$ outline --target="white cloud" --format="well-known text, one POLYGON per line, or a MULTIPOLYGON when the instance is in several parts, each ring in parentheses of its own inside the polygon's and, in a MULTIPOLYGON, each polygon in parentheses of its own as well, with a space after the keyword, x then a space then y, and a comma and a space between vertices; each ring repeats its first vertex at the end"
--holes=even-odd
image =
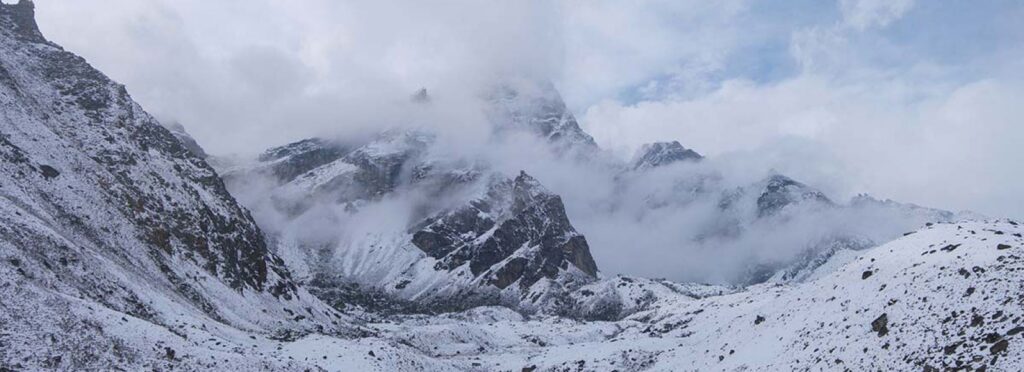
POLYGON ((897 20, 913 7, 915 0, 840 0, 840 6, 843 16, 843 20, 846 25, 861 30, 873 27, 884 27, 897 20))
POLYGON ((768 163, 762 156, 755 156, 760 168, 774 168, 844 197, 863 192, 942 208, 971 209, 995 215, 1024 215, 1020 205, 1003 203, 1020 198, 1016 190, 1024 178, 1011 159, 1020 157, 1019 143, 1024 143, 1024 128, 1017 124, 1017 118, 1024 117, 1024 108, 1017 98, 1024 92, 1018 85, 989 80, 968 83, 949 89, 924 89, 898 81, 877 80, 848 83, 812 76, 804 76, 769 86, 740 81, 729 82, 711 95, 692 100, 645 102, 629 106, 608 101, 589 109, 583 119, 587 129, 603 145, 617 150, 624 156, 646 142, 673 138, 710 156, 728 156, 734 153, 751 152, 772 154, 768 163), (814 143, 816 155, 791 149, 794 143, 814 143))
MULTIPOLYGON (((371 131, 390 123, 416 119, 395 106, 420 86, 456 103, 475 82, 510 73, 554 79, 585 126, 604 145, 626 156, 641 143, 672 138, 711 156, 740 156, 843 194, 861 191, 952 209, 969 208, 997 215, 1024 216, 1024 199, 1011 190, 1018 180, 1020 129, 1012 121, 1020 116, 1022 40, 1017 14, 1024 14, 1021 6, 985 7, 981 15, 962 16, 953 3, 900 0, 839 0, 835 2, 701 1, 515 1, 481 2, 446 0, 435 2, 378 1, 180 0, 50 0, 36 4, 44 33, 128 86, 129 90, 151 113, 179 119, 212 153, 250 152, 297 138, 326 133, 371 131), (987 41, 976 49, 948 51, 927 37, 908 37, 936 32, 949 36, 962 28, 972 30, 960 38, 987 41), (988 17, 993 12, 1012 16, 988 17)), ((461 117, 469 113, 449 112, 437 114, 461 117)))

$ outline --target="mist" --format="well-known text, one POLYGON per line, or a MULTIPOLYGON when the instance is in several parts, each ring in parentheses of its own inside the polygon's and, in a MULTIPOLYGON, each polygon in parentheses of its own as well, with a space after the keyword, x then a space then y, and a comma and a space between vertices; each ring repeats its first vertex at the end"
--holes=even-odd
MULTIPOLYGON (((602 272, 724 283, 738 282, 761 266, 783 266, 818 242, 836 236, 862 236, 878 244, 927 222, 917 217, 896 216, 872 207, 848 207, 841 212, 813 210, 764 221, 752 221, 747 210, 724 216, 719 205, 723 192, 752 186, 772 174, 783 174, 821 191, 840 206, 860 193, 954 211, 968 210, 995 217, 1024 217, 1020 143, 1024 143, 1024 101, 1024 33, 1016 20, 1024 13, 1021 4, 998 2, 982 4, 846 1, 805 4, 750 1, 621 3, 600 1, 442 2, 269 1, 110 1, 52 0, 37 4, 43 33, 107 72, 158 118, 180 122, 211 154, 252 156, 270 147, 310 137, 362 143, 387 130, 420 130, 437 135, 428 152, 432 158, 483 164, 486 169, 513 176, 523 169, 562 197, 574 226, 586 236, 602 272), (551 82, 601 150, 590 163, 551 152, 547 143, 522 134, 496 135, 483 98, 492 87, 512 81, 551 82), (653 170, 624 183, 621 169, 643 143, 675 140, 707 156, 705 161, 653 170), (426 87, 430 104, 410 103, 411 95, 426 87), (920 36, 941 31, 945 44, 920 36), (724 233, 738 223, 742 232, 724 233), (798 7, 800 17, 785 17, 798 7)), ((292 216, 264 197, 277 187, 272 180, 251 181, 245 190, 233 190, 265 229, 301 240, 305 246, 344 246, 367 235, 403 232, 424 215, 457 205, 465 200, 436 201, 409 189, 355 209, 326 203, 292 216)))

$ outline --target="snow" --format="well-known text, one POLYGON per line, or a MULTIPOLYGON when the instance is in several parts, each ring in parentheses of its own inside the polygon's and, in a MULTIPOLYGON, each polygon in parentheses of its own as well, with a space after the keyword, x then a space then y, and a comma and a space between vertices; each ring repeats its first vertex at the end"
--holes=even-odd
MULTIPOLYGON (((437 262, 411 243, 409 231, 400 230, 358 235, 324 257, 309 255, 296 236, 276 236, 269 243, 244 209, 225 191, 216 172, 133 102, 122 87, 26 27, 32 3, 0 6, 0 289, 0 370, 133 370, 520 371, 837 370, 1020 369, 1024 363, 1024 229, 1016 221, 998 220, 930 224, 895 240, 870 249, 837 249, 791 279, 738 288, 619 276, 593 278, 572 264, 528 288, 487 286, 488 275, 474 276, 466 264, 450 271, 435 269, 437 262), (341 313, 300 286, 327 263, 337 275, 399 298, 435 305, 479 295, 501 304, 445 314, 380 314, 360 308, 341 313)), ((352 174, 359 164, 385 170, 398 158, 420 151, 429 138, 412 133, 387 135, 342 159, 312 170, 290 185, 306 193, 352 174)), ((588 141, 553 90, 542 86, 503 96, 509 125, 539 125, 544 135, 586 145, 588 141)), ((528 202, 556 197, 523 173, 519 179, 484 178, 499 184, 469 198, 496 197, 494 209, 476 216, 501 220, 512 205, 514 186, 528 202)), ((863 198, 850 203, 905 214, 911 220, 953 220, 959 216, 940 211, 863 198)), ((824 197, 809 187, 780 182, 782 203, 819 200, 824 197)), ((528 242, 499 262, 537 255, 537 244, 528 242)), ((766 180, 741 197, 758 198, 773 180, 766 180)), ((563 240, 578 236, 571 227, 561 231, 563 240)), ((475 170, 454 170, 457 175, 478 175, 475 170)), ((469 240, 493 237, 493 229, 469 240)), ((783 214, 802 211, 785 204, 783 214)))

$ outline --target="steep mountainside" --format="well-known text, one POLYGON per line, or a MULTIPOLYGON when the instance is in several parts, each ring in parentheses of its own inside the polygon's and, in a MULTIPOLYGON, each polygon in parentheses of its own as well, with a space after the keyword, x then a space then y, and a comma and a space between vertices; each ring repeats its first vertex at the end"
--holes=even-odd
MULTIPOLYGON (((367 141, 344 144, 322 139, 310 139, 270 149, 253 160, 222 166, 229 185, 259 215, 279 216, 308 226, 290 225, 272 231, 281 242, 281 254, 318 295, 335 304, 365 303, 365 292, 381 292, 396 300, 417 302, 435 310, 461 309, 482 304, 503 304, 527 311, 554 305, 566 290, 597 279, 597 268, 585 238, 570 224, 562 199, 525 173, 515 176, 502 174, 477 159, 454 158, 435 155, 436 134, 423 130, 388 130, 367 141), (323 226, 324 222, 366 218, 392 203, 408 203, 412 210, 391 218, 390 229, 375 228, 368 232, 341 225, 323 226), (255 180, 270 180, 269 195, 246 196, 255 180), (328 238, 309 233, 309 224, 327 230, 328 238), (353 294, 352 284, 362 289, 353 294)), ((583 132, 551 86, 541 84, 520 92, 504 86, 487 99, 489 117, 496 122, 496 133, 520 132, 538 136, 555 151, 578 153, 597 150, 591 138, 583 132)), ((395 303, 377 304, 392 309, 395 303)))
POLYGON ((296 285, 283 261, 271 254, 263 235, 247 212, 230 196, 215 171, 131 100, 123 86, 115 83, 80 58, 45 40, 35 26, 33 3, 26 1, 0 7, 0 190, 0 304, 6 331, 16 327, 7 322, 26 316, 34 323, 16 323, 20 333, 0 333, 0 360, 9 361, 23 351, 36 355, 23 364, 32 370, 41 366, 87 368, 90 355, 114 358, 102 351, 120 347, 124 353, 138 352, 147 345, 119 345, 118 338, 92 326, 88 319, 100 313, 117 313, 167 328, 231 326, 266 334, 313 331, 338 332, 347 328, 333 325, 338 315, 296 285), (84 360, 46 360, 45 355, 59 355, 66 344, 57 341, 42 345, 23 341, 49 337, 68 341, 68 337, 92 337, 90 344, 81 345, 84 360), (17 344, 32 345, 32 350, 12 349, 17 344), (66 331, 41 325, 64 324, 66 331), (60 335, 82 326, 81 333, 60 335))
MULTIPOLYGON (((396 219, 409 218, 408 223, 390 221, 391 229, 378 228, 319 240, 306 238, 303 227, 278 232, 283 255, 320 296, 332 303, 364 302, 361 294, 347 289, 354 283, 366 291, 380 291, 395 299, 415 301, 435 310, 462 309, 481 304, 504 304, 525 310, 542 305, 535 290, 546 294, 592 281, 597 278, 597 267, 584 237, 572 227, 560 198, 543 187, 538 181, 524 173, 512 178, 461 162, 451 162, 425 157, 425 149, 434 138, 418 132, 387 133, 292 178, 277 178, 269 204, 258 208, 269 208, 303 221, 307 218, 334 220, 341 218, 370 219, 380 206, 400 198, 426 198, 415 202, 416 212, 396 219), (527 302, 528 293, 535 297, 527 302)), ((253 174, 274 167, 303 168, 306 160, 327 152, 323 140, 308 140, 265 152, 289 154, 233 172, 245 183, 253 174)), ((324 229, 340 231, 346 226, 328 225, 324 229)))

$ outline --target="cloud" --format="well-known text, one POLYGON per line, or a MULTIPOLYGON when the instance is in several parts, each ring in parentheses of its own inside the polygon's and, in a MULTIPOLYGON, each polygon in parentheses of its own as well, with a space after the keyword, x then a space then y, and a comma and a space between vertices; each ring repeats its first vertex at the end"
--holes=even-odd
POLYGON ((872 27, 884 27, 900 18, 915 5, 913 0, 840 0, 840 6, 843 16, 843 21, 846 25, 862 30, 872 27))
POLYGON ((561 9, 557 4, 540 1, 511 1, 488 3, 450 0, 430 3, 394 1, 337 1, 315 0, 298 3, 271 0, 210 2, 195 0, 173 1, 40 1, 38 12, 43 33, 127 85, 130 93, 155 115, 180 121, 212 153, 252 152, 292 140, 315 135, 370 132, 408 120, 407 114, 395 112, 420 86, 450 97, 473 94, 484 81, 508 75, 542 78, 557 75, 562 60, 561 9))
MULTIPOLYGON (((738 243, 678 248, 677 242, 714 223, 713 200, 679 211, 641 212, 644 201, 627 199, 613 214, 597 214, 616 187, 606 169, 581 168, 547 159, 536 143, 516 141, 504 144, 487 143, 477 90, 494 80, 515 76, 554 81, 581 122, 602 146, 625 160, 644 142, 675 140, 708 156, 729 188, 756 181, 773 169, 819 188, 840 201, 860 192, 947 209, 970 209, 996 216, 1024 217, 1024 197, 1017 191, 1024 180, 1019 164, 1024 128, 1017 123, 1024 114, 1024 33, 1019 23, 1024 7, 1012 0, 976 3, 858 0, 816 1, 692 0, 610 1, 410 1, 152 0, 46 0, 36 4, 43 33, 127 85, 130 93, 155 115, 181 121, 212 154, 249 153, 310 136, 361 136, 395 126, 435 125, 448 152, 484 157, 507 174, 526 168, 551 189, 564 195, 573 223, 591 239, 598 260, 609 271, 668 276, 704 268, 741 267, 756 254, 792 255, 793 242, 851 222, 832 215, 825 224, 795 225, 776 236, 764 230, 738 243), (425 108, 409 104, 409 94, 426 86, 435 104, 425 108), (775 249, 762 249, 759 239, 773 242, 775 249), (644 256, 625 248, 644 248, 644 256)), ((401 205, 391 205, 374 216, 405 216, 401 205)), ((331 238, 338 221, 324 221, 322 233, 331 238)), ((655 194, 673 180, 649 179, 655 194)), ((265 218, 260 225, 287 225, 295 222, 265 218)))

